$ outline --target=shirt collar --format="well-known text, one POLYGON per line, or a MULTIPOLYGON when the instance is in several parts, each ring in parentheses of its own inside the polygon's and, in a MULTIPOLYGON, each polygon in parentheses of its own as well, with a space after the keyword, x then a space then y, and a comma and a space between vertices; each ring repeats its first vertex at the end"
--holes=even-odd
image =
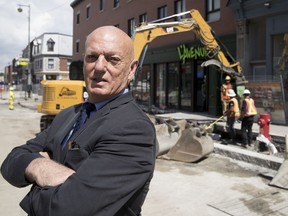
MULTIPOLYGON (((110 99, 96 103, 95 104, 96 110, 98 110, 105 106, 107 103, 119 96, 129 92, 130 91, 126 88, 123 92, 121 92, 110 99)), ((86 99, 85 102, 88 102, 88 99, 86 99)))

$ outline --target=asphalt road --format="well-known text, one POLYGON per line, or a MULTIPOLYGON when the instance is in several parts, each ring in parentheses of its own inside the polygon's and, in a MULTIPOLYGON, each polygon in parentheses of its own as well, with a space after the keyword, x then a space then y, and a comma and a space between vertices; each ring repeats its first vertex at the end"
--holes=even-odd
MULTIPOLYGON (((276 173, 275 171, 238 161, 212 153, 207 158, 195 163, 186 163, 157 159, 155 172, 148 195, 143 207, 143 216, 189 216, 193 215, 202 216, 219 216, 232 215, 236 216, 272 215, 288 215, 288 191, 269 186, 267 185, 276 173)), ((8 110, 8 105, 0 100, 0 135, 1 139, 0 164, 13 147, 25 143, 26 140, 33 137, 39 130, 40 114, 33 110, 28 109, 15 105, 15 111, 8 110)), ((19 202, 25 195, 28 192, 29 188, 18 189, 10 185, 0 175, 0 215, 19 216, 26 215, 19 206, 19 202)))

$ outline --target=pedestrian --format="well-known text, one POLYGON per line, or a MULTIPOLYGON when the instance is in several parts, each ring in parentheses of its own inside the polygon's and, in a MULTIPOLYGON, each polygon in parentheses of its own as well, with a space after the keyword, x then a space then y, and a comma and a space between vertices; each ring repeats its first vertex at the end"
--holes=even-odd
POLYGON ((136 103, 128 89, 128 84, 134 76, 138 63, 134 58, 134 50, 132 41, 128 35, 118 28, 113 26, 105 26, 96 29, 88 35, 85 43, 84 64, 83 71, 86 87, 89 97, 84 103, 69 107, 60 112, 52 122, 51 126, 26 143, 12 150, 1 166, 1 173, 8 182, 17 187, 24 187, 32 184, 31 190, 21 202, 20 206, 30 215, 52 216, 108 216, 141 215, 141 207, 145 199, 154 170, 156 149, 156 137, 154 125, 136 103))
POLYGON ((227 124, 230 138, 229 143, 234 144, 236 143, 236 135, 234 126, 236 119, 237 121, 240 116, 240 113, 238 101, 236 98, 236 94, 233 89, 229 89, 228 93, 227 94, 230 98, 225 114, 227 117, 227 124))
POLYGON ((241 115, 240 119, 242 120, 241 124, 242 140, 242 146, 247 149, 247 145, 250 146, 251 146, 252 142, 252 127, 254 122, 254 118, 257 114, 257 110, 255 106, 254 100, 250 97, 250 93, 249 89, 245 89, 243 93, 244 98, 242 104, 241 111, 241 115))
POLYGON ((233 89, 233 87, 231 83, 231 77, 227 75, 228 76, 226 76, 224 81, 225 81, 221 86, 221 97, 222 107, 222 111, 223 115, 225 113, 229 102, 230 102, 230 98, 228 94, 229 90, 232 89, 233 89))
POLYGON ((9 87, 9 110, 14 110, 14 100, 15 96, 14 93, 14 89, 11 85, 11 87, 9 87))

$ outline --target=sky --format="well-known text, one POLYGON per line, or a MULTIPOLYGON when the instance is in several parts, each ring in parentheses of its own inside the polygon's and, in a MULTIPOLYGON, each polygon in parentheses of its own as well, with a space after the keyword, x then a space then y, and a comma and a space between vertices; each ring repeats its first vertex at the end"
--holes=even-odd
POLYGON ((28 44, 28 7, 22 7, 23 10, 21 14, 16 10, 19 8, 18 4, 26 5, 30 5, 30 41, 44 33, 51 32, 72 35, 73 25, 73 10, 70 5, 73 0, 4 0, 0 0, 0 41, 0 72, 4 71, 5 66, 9 65, 14 58, 21 56, 22 52, 28 44))

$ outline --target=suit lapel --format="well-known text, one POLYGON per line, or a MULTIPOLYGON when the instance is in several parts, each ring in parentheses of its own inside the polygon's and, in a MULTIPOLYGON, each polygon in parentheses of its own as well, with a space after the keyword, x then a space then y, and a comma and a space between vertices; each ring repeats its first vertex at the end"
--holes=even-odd
POLYGON ((87 121, 80 129, 73 134, 70 140, 70 141, 74 141, 82 132, 96 121, 103 116, 107 115, 111 112, 110 111, 122 105, 123 104, 127 103, 132 100, 133 100, 133 98, 130 92, 128 92, 114 99, 100 109, 96 111, 96 113, 90 118, 87 121))

